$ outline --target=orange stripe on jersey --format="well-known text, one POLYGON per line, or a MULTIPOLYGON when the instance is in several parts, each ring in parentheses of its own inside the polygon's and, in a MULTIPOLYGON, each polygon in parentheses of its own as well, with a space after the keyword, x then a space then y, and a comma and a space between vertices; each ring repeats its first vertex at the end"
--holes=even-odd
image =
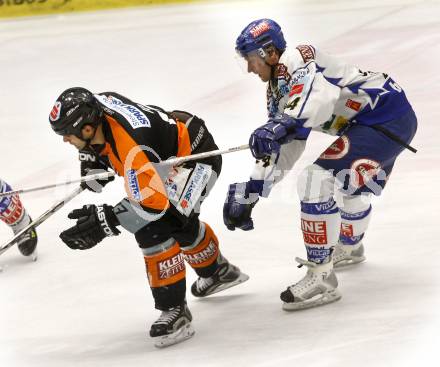
POLYGON ((184 259, 187 261, 190 266, 194 268, 198 268, 205 267, 213 263, 217 259, 219 252, 219 245, 218 240, 211 227, 205 223, 205 235, 202 241, 194 248, 188 251, 182 250, 184 259))
POLYGON ((176 241, 173 246, 164 252, 149 256, 144 256, 149 283, 152 288, 167 286, 176 283, 185 278, 186 273, 184 259, 179 246, 176 241))
POLYGON ((177 157, 187 156, 191 155, 191 146, 189 134, 188 130, 185 124, 177 120, 176 125, 177 123, 178 137, 178 148, 177 157))
POLYGON ((129 198, 135 201, 140 202, 143 206, 157 210, 163 210, 169 208, 169 203, 163 183, 153 164, 149 160, 147 156, 124 128, 120 125, 112 117, 105 115, 111 129, 114 140, 116 145, 117 153, 120 159, 117 158, 116 154, 112 150, 109 144, 107 143, 104 151, 108 156, 113 166, 119 175, 123 176, 125 181, 125 188, 129 198))

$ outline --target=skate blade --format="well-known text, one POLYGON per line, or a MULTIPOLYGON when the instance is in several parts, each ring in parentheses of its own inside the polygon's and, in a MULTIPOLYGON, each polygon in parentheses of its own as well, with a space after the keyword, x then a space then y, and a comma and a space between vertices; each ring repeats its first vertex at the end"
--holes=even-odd
POLYGON ((202 298, 206 297, 213 294, 218 293, 222 291, 240 284, 245 282, 249 279, 248 275, 244 273, 240 273, 240 276, 235 280, 231 282, 225 283, 220 284, 219 286, 215 288, 211 291, 202 296, 198 296, 193 294, 195 297, 202 298))
POLYGON ((154 346, 158 348, 164 348, 184 341, 192 337, 196 333, 190 322, 172 334, 152 338, 154 341, 154 346))
POLYGON ((360 256, 362 257, 356 256, 358 257, 350 257, 346 259, 340 261, 334 264, 334 268, 337 269, 348 267, 352 265, 355 265, 362 262, 366 260, 366 257, 364 256, 360 256))
POLYGON ((316 307, 327 304, 337 301, 342 297, 339 291, 336 288, 335 290, 322 294, 315 296, 308 300, 301 302, 294 302, 290 303, 284 302, 282 308, 283 310, 290 311, 294 311, 306 309, 316 307))

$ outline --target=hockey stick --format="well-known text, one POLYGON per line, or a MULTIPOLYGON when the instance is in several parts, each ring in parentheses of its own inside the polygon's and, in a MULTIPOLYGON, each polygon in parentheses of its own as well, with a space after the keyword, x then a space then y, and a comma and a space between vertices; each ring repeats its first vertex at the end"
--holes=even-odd
MULTIPOLYGON (((0 197, 11 196, 17 194, 27 193, 32 192, 44 190, 76 183, 81 183, 89 181, 100 180, 104 180, 115 175, 115 172, 105 172, 101 173, 85 176, 79 179, 71 180, 62 183, 46 185, 38 187, 27 189, 23 189, 11 191, 0 193, 0 197)), ((249 148, 248 144, 221 150, 215 150, 196 154, 187 156, 174 158, 164 161, 157 163, 157 165, 164 166, 177 166, 189 161, 207 158, 215 156, 234 152, 244 150, 249 148)))
POLYGON ((60 209, 68 202, 78 195, 84 190, 82 187, 78 187, 72 192, 64 198, 56 203, 45 212, 21 230, 2 246, 0 248, 0 256, 5 252, 17 242, 19 238, 31 228, 35 228, 41 224, 56 212, 60 209))

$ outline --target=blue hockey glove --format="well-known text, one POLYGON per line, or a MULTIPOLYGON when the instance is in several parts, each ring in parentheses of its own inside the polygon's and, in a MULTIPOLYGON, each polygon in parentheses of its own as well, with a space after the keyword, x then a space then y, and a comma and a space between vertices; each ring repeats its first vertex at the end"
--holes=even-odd
POLYGON ((286 144, 294 139, 306 139, 311 129, 302 127, 302 122, 304 121, 297 120, 286 114, 282 114, 270 119, 266 124, 258 128, 252 133, 249 141, 249 145, 253 156, 257 159, 261 159, 266 156, 269 156, 274 153, 279 153, 282 144, 286 144))
POLYGON ((252 180, 244 183, 235 183, 230 185, 229 188, 227 198, 223 208, 223 216, 224 222, 227 228, 232 231, 236 228, 239 228, 245 231, 251 230, 254 228, 253 221, 251 217, 252 210, 258 201, 258 197, 261 193, 263 189, 263 185, 264 181, 256 180, 252 180))

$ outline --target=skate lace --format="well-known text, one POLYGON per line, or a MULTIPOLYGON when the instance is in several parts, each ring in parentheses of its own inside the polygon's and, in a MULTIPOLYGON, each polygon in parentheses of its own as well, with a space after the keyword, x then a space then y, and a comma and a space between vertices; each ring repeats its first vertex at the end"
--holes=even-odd
POLYGON ((199 277, 196 284, 199 291, 203 291, 209 287, 214 283, 214 281, 212 277, 206 278, 199 277))
MULTIPOLYGON (((297 291, 301 291, 310 287, 313 286, 317 278, 315 274, 312 271, 308 270, 305 276, 299 281, 290 287, 292 292, 297 291)), ((316 267, 316 263, 301 259, 301 258, 296 257, 295 260, 299 263, 298 267, 307 266, 308 269, 310 269, 316 267)))
POLYGON ((178 306, 168 311, 163 311, 160 316, 155 322, 154 324, 168 324, 177 319, 180 314, 181 310, 181 308, 182 307, 178 306))

